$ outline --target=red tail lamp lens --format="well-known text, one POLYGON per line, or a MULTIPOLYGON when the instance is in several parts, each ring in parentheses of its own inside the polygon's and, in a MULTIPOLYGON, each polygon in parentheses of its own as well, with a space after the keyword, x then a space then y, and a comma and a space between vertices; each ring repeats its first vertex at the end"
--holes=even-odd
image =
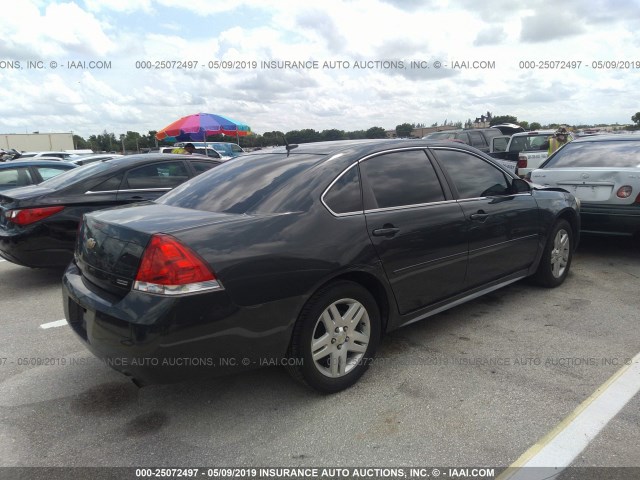
POLYGON ((48 217, 63 210, 65 206, 54 206, 50 207, 43 207, 8 211, 7 218, 13 223, 17 225, 23 226, 31 224, 48 217))
POLYGON ((172 295, 198 292, 204 290, 218 289, 222 288, 214 274, 201 258, 190 249, 171 236, 164 234, 154 234, 144 252, 136 277, 134 289, 152 293, 172 295))
POLYGON ((519 156, 517 163, 517 168, 527 168, 528 162, 527 157, 523 156, 519 156))

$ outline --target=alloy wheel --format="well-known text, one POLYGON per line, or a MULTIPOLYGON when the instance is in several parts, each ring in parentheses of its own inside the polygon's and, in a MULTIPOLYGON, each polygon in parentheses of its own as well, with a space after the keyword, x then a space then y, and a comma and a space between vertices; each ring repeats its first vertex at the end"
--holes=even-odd
POLYGON ((561 228, 556 234, 554 241, 553 248, 551 252, 551 272, 555 278, 559 278, 565 273, 570 256, 570 237, 568 232, 561 228))
POLYGON ((349 373, 361 362, 369 344, 371 336, 371 325, 369 315, 365 307, 359 302, 350 298, 344 298, 331 303, 322 313, 316 322, 311 340, 311 353, 315 366, 319 372, 328 377, 335 378, 341 377, 349 373))

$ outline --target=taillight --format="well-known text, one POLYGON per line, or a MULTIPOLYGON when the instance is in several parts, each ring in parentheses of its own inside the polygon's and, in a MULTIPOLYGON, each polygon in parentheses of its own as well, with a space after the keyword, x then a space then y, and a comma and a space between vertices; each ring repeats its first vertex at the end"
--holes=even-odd
POLYGON ((625 199, 630 197, 632 193, 632 187, 627 185, 628 186, 624 186, 620 187, 616 193, 616 196, 620 198, 625 199))
POLYGON ((518 159, 517 164, 517 168, 527 168, 528 163, 527 161, 527 157, 525 156, 519 156, 518 159))
POLYGON ((190 249, 171 236, 164 234, 156 234, 152 237, 143 254, 133 287, 134 290, 163 295, 177 295, 223 288, 213 273, 202 259, 190 249))
POLYGON ((13 223, 22 226, 28 225, 48 217, 63 210, 65 206, 53 206, 51 207, 46 207, 12 210, 7 213, 7 218, 13 223))

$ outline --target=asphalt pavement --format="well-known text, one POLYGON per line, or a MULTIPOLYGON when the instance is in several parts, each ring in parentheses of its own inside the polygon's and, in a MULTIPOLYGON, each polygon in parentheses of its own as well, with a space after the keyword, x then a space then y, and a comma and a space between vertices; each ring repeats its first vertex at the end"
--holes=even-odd
MULTIPOLYGON (((549 290, 521 282, 385 336, 376 361, 357 385, 336 395, 320 395, 296 383, 280 368, 270 368, 213 379, 139 388, 93 357, 66 325, 54 326, 64 318, 60 292, 61 271, 29 269, 0 261, 0 466, 381 466, 507 467, 547 434, 640 351, 638 316, 640 305, 640 245, 633 239, 584 237, 565 285, 549 290)), ((574 466, 640 466, 640 396, 636 394, 574 461, 574 466)))

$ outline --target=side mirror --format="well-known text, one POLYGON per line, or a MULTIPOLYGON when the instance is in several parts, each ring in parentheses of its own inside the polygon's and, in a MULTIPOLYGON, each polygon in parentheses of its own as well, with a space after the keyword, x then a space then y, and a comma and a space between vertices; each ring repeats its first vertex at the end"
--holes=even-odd
POLYGON ((513 179, 512 184, 512 192, 515 193, 523 193, 530 192, 531 190, 531 185, 526 181, 522 179, 518 178, 517 179, 513 179))

